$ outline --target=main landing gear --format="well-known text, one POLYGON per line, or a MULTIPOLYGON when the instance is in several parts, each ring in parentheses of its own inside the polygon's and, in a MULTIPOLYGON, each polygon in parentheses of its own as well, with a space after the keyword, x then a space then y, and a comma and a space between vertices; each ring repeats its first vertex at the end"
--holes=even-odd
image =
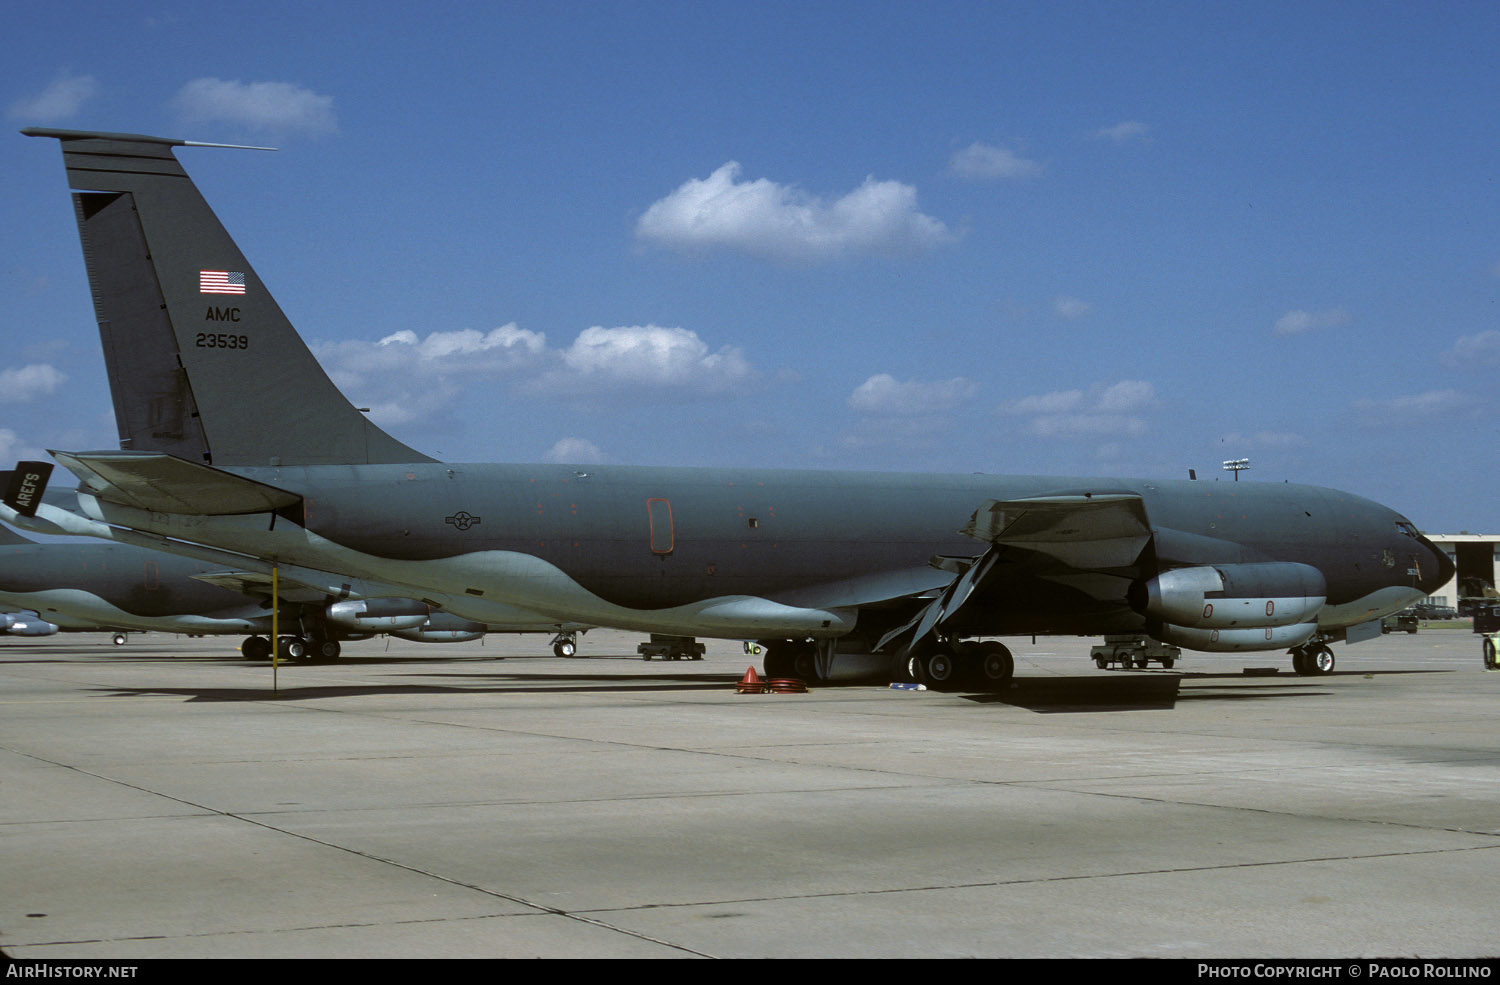
POLYGON ((1333 674, 1335 659, 1332 649, 1325 643, 1315 640, 1290 649, 1294 671, 1300 676, 1319 676, 1333 674))
MULTIPOLYGON (((279 637, 279 659, 301 662, 335 662, 341 654, 341 645, 337 640, 326 638, 307 638, 291 635, 279 637)), ((271 643, 267 638, 260 636, 250 636, 242 643, 240 649, 243 658, 247 660, 266 660, 271 658, 271 643)))
POLYGON ((1008 648, 998 641, 976 641, 969 643, 945 642, 925 654, 898 658, 895 677, 915 681, 935 690, 997 690, 1007 685, 1014 675, 1014 659, 1008 648))
POLYGON ((555 656, 559 658, 570 658, 575 656, 577 652, 577 644, 576 635, 569 633, 559 633, 552 641, 552 649, 555 656))

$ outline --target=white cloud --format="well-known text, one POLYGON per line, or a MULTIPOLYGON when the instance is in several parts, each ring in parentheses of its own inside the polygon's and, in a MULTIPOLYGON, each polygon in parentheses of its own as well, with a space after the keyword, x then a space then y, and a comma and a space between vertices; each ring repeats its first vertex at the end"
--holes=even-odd
POLYGON ((684 250, 727 248, 774 259, 824 261, 858 253, 908 254, 931 249, 954 238, 942 222, 918 211, 914 187, 893 181, 877 181, 871 176, 858 188, 832 203, 766 179, 740 181, 741 165, 729 161, 705 179, 690 179, 668 196, 652 204, 638 220, 635 234, 641 239, 684 250))
POLYGON ((1124 380, 1106 387, 1098 394, 1096 406, 1099 410, 1109 413, 1117 413, 1137 410, 1151 405, 1155 399, 1154 388, 1149 382, 1138 380, 1124 380))
POLYGON ((0 371, 0 403, 23 403, 53 392, 67 379, 66 375, 49 364, 33 364, 22 367, 0 371))
POLYGON ((1080 299, 1066 296, 1058 296, 1053 303, 1053 311, 1056 316, 1065 320, 1075 320, 1086 316, 1092 312, 1092 305, 1080 299))
POLYGON ((186 123, 221 121, 273 132, 295 131, 316 135, 335 132, 337 128, 333 107, 333 97, 318 94, 308 89, 285 82, 260 82, 246 83, 204 77, 185 84, 175 98, 175 105, 186 123))
MULTIPOLYGON (((0 467, 11 468, 18 461, 48 461, 48 456, 42 448, 25 444, 15 431, 7 428, 0 428, 0 463, 0 467)), ((111 417, 111 427, 114 422, 111 417)))
POLYGON ((1440 362, 1446 367, 1452 369, 1489 369, 1500 368, 1500 331, 1488 330, 1475 335, 1460 337, 1451 349, 1440 356, 1440 362))
POLYGON ((1007 403, 1000 409, 1004 413, 1020 416, 1061 413, 1071 411, 1083 405, 1084 395, 1081 390, 1068 390, 1024 397, 1007 403))
POLYGON ((546 336, 511 323, 484 333, 472 329, 431 333, 423 339, 410 330, 393 333, 377 341, 353 340, 315 345, 313 350, 335 384, 358 403, 369 403, 371 419, 388 426, 439 416, 458 404, 466 386, 508 384, 515 393, 546 394, 572 400, 612 402, 633 399, 694 399, 747 390, 758 374, 739 348, 727 346, 713 350, 691 330, 653 325, 607 328, 596 326, 581 332, 567 349, 548 346, 546 336), (380 397, 370 404, 371 393, 380 397))
POLYGON ((1021 157, 1009 149, 987 145, 976 142, 953 155, 949 164, 950 173, 966 179, 1012 179, 1033 177, 1043 173, 1043 166, 1038 162, 1021 157))
POLYGON ((1480 406, 1474 398, 1457 390, 1445 389, 1383 399, 1363 399, 1355 401, 1351 406, 1367 425, 1381 426, 1410 423, 1423 423, 1448 416, 1466 413, 1480 406))
POLYGON ((953 409, 971 398, 977 390, 977 384, 972 380, 962 377, 930 382, 916 380, 901 382, 888 374, 879 374, 869 378, 852 392, 848 400, 849 407, 864 413, 887 416, 910 416, 942 413, 953 409))
POLYGON ((1124 121, 1113 126, 1100 129, 1094 132, 1094 138, 1109 140, 1116 143, 1122 143, 1132 140, 1144 140, 1148 132, 1147 125, 1138 121, 1124 121))
POLYGON ((12 103, 8 110, 9 116, 41 123, 52 122, 69 118, 76 114, 82 103, 96 94, 98 89, 95 79, 88 75, 64 75, 52 82, 36 96, 18 100, 12 103))
POLYGON ((412 375, 431 378, 458 375, 503 375, 540 366, 547 355, 545 334, 519 329, 514 322, 484 333, 471 329, 431 333, 423 340, 410 330, 396 332, 373 343, 361 339, 314 346, 316 354, 340 389, 359 388, 368 377, 389 374, 412 375))
POLYGON ((610 328, 594 326, 581 333, 569 348, 561 353, 566 377, 576 382, 577 377, 623 385, 643 385, 704 393, 718 393, 738 389, 753 376, 753 370, 740 349, 726 346, 713 353, 695 332, 681 328, 648 325, 610 328))
POLYGON ((1109 437, 1136 437, 1147 432, 1147 423, 1138 413, 1156 404, 1154 388, 1148 381, 1124 380, 1113 384, 1096 386, 1087 393, 1079 390, 1058 391, 1019 398, 1001 406, 1000 412, 1007 415, 1030 418, 1026 429, 1033 435, 1045 438, 1074 439, 1109 437))
POLYGON ((1320 312, 1310 312, 1303 310, 1289 311, 1277 320, 1274 327, 1275 335, 1288 336, 1325 328, 1342 326, 1349 323, 1351 317, 1344 308, 1334 308, 1320 312))
POLYGON ((543 457, 543 461, 562 464, 602 464, 605 460, 604 455, 596 445, 586 439, 575 437, 569 437, 558 440, 543 457))

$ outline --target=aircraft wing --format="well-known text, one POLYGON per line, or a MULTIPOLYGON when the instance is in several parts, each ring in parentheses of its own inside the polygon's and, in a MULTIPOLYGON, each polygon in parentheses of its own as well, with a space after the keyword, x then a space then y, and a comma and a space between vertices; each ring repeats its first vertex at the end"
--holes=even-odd
POLYGON ((994 545, 1014 547, 1049 555, 1069 566, 1083 571, 1132 565, 1153 534, 1140 496, 1132 493, 1081 493, 1004 501, 988 500, 959 532, 994 545))
POLYGON ((1137 493, 1086 492, 984 502, 960 532, 992 546, 970 562, 957 558, 933 557, 932 566, 959 573, 944 591, 917 612, 910 621, 886 634, 876 645, 877 651, 910 633, 904 649, 909 653, 923 646, 951 620, 975 592, 982 588, 1002 557, 1019 549, 1052 557, 1066 567, 1057 577, 1094 577, 1095 572, 1128 567, 1135 563, 1153 536, 1143 502, 1137 493))
MULTIPOLYGON (((271 575, 263 573, 250 571, 219 571, 196 574, 191 577, 203 582, 249 596, 270 598, 272 594, 271 575)), ((327 587, 281 575, 278 579, 277 592, 281 601, 297 603, 320 603, 329 598, 330 594, 327 587)))
POLYGON ((75 474, 92 493, 108 501, 155 512, 200 515, 232 515, 271 512, 299 504, 302 496, 219 469, 156 452, 102 452, 68 453, 52 451, 53 456, 75 474))

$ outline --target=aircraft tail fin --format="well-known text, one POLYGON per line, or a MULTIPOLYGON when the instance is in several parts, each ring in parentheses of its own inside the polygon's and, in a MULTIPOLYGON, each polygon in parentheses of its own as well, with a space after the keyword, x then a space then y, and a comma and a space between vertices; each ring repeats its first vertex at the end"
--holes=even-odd
POLYGON ((221 466, 432 462, 371 423, 337 390, 174 156, 172 147, 213 145, 141 135, 30 128, 21 133, 60 140, 100 330, 122 449, 161 452, 191 461, 221 466))

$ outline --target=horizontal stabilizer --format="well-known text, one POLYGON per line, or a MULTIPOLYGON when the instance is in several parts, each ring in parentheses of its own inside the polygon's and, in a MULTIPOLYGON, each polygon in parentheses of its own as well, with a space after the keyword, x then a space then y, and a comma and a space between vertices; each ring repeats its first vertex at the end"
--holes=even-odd
POLYGON ((1046 554, 1078 569, 1097 569, 1133 565, 1153 534, 1140 496, 1129 493, 1087 493, 1003 501, 992 500, 983 505, 959 532, 991 544, 1015 547, 1046 554))
POLYGON ((217 516, 272 512, 299 504, 302 496, 209 466, 198 464, 159 453, 105 452, 73 453, 52 452, 56 459, 76 474, 91 493, 107 501, 154 512, 217 516))

